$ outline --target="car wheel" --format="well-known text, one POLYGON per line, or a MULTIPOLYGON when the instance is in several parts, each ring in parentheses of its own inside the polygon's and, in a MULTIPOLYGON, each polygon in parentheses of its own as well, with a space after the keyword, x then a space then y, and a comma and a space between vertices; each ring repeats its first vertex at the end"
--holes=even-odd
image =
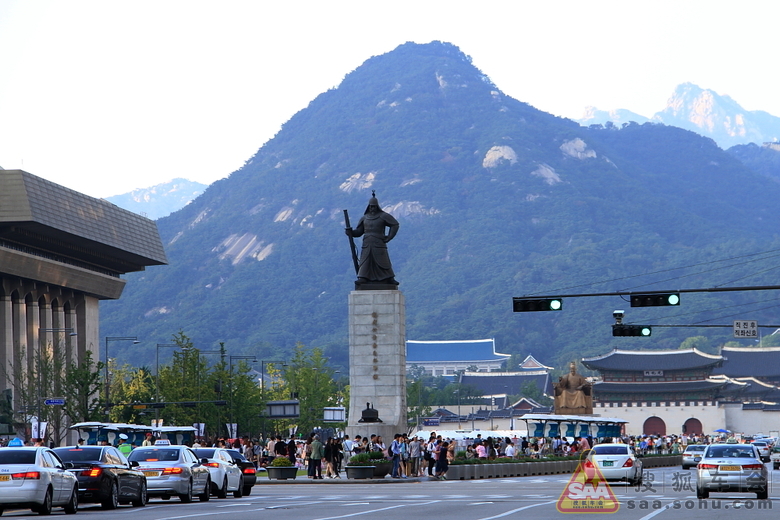
POLYGON ((765 486, 764 489, 762 491, 758 492, 757 493, 757 499, 760 500, 767 500, 768 498, 768 491, 765 486))
POLYGON ((52 510, 53 493, 51 488, 48 488, 45 494, 43 503, 35 508, 34 511, 41 515, 50 515, 52 510))
POLYGON ((697 487, 697 499, 705 499, 709 498, 709 491, 705 489, 697 487))
POLYGON ((101 503, 103 509, 111 510, 118 508, 118 485, 115 481, 111 483, 109 494, 101 503))
POLYGON ((205 485, 203 493, 202 493, 198 495, 199 501, 204 502, 209 501, 210 499, 211 483, 210 478, 208 478, 205 485))
POLYGON ((132 501, 132 507, 144 507, 148 502, 148 496, 147 485, 145 481, 142 481, 140 485, 138 496, 135 500, 132 501))
POLYGON ((78 512, 78 490, 76 485, 73 490, 70 498, 68 502, 64 507, 64 512, 67 514, 74 514, 78 512))
POLYGON ((246 485, 243 488, 243 496, 248 496, 250 495, 252 490, 252 486, 246 485))
POLYGON ((193 486, 192 481, 189 481, 188 484, 187 489, 185 493, 179 495, 180 500, 184 503, 188 503, 192 502, 193 498, 193 486))
POLYGON ((241 498, 243 495, 243 491, 244 485, 243 478, 240 479, 237 489, 233 492, 234 499, 235 498, 241 498))
POLYGON ((227 477, 225 477, 221 488, 217 490, 217 497, 221 499, 227 498, 228 484, 227 477))

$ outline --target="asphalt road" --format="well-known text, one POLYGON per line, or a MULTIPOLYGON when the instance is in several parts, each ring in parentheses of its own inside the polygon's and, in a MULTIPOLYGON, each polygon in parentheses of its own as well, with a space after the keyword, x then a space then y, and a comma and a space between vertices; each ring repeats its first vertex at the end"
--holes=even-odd
MULTIPOLYGON (((555 507, 570 481, 567 475, 460 481, 396 481, 378 484, 359 484, 354 481, 317 481, 299 480, 282 483, 256 485, 250 497, 219 499, 213 498, 208 502, 183 504, 176 498, 166 501, 154 499, 144 508, 121 507, 114 511, 103 511, 99 505, 82 504, 78 517, 101 519, 164 520, 194 519, 215 520, 271 519, 276 520, 330 520, 372 518, 384 520, 425 520, 445 517, 454 520, 535 519, 607 517, 636 520, 708 519, 775 519, 780 511, 780 471, 770 471, 770 479, 778 484, 770 486, 770 501, 757 501, 754 494, 726 493, 713 493, 708 500, 696 500, 695 495, 695 472, 672 468, 645 471, 645 484, 639 488, 622 484, 611 484, 610 488, 619 502, 619 509, 613 513, 562 513, 555 507)), ((9 511, 4 516, 39 516, 28 511, 9 511)), ((55 510, 55 516, 65 516, 60 510, 55 510)))

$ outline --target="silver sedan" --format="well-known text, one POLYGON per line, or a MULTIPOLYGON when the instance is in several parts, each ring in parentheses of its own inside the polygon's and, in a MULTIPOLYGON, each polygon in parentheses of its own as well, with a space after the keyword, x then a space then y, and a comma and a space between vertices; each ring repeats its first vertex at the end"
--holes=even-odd
POLYGON ((697 498, 702 499, 708 498, 710 492, 737 492, 756 493, 757 498, 763 500, 768 499, 768 472, 755 446, 748 444, 713 444, 708 446, 697 466, 697 498))
POLYGON ((5 508, 29 508, 42 515, 50 514, 53 506, 63 506, 66 514, 75 514, 78 509, 78 484, 76 476, 66 469, 65 465, 51 449, 43 447, 5 447, 0 450, 0 515, 5 508))
POLYGON ((178 496, 182 502, 189 502, 193 501, 193 495, 197 495, 200 501, 207 501, 210 497, 210 473, 189 447, 180 445, 164 445, 149 447, 139 447, 133 450, 127 457, 129 461, 136 461, 139 465, 137 469, 143 472, 147 480, 147 490, 148 496, 159 496, 165 499, 169 499, 173 496, 178 496))

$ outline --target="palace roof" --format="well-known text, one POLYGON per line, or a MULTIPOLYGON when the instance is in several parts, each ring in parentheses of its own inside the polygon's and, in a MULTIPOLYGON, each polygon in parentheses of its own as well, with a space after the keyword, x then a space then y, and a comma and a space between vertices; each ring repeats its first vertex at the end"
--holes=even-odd
POLYGON ((759 377, 780 379, 780 347, 721 347, 721 355, 724 359, 722 366, 713 370, 713 374, 723 374, 729 377, 759 377))
POLYGON ((520 394, 523 387, 530 382, 534 384, 537 388, 545 394, 550 395, 553 393, 552 382, 548 372, 544 371, 523 371, 521 372, 466 372, 461 375, 460 379, 460 383, 466 385, 470 385, 480 390, 483 395, 516 394, 520 394))
POLYGON ((596 397, 602 394, 627 394, 672 393, 678 394, 682 392, 717 391, 718 395, 731 394, 746 391, 749 387, 748 383, 735 381, 724 377, 719 377, 696 381, 675 381, 653 382, 607 382, 599 381, 593 384, 593 392, 596 397))
POLYGON ((406 360, 408 364, 422 364, 428 362, 466 362, 503 361, 511 356, 495 352, 495 339, 481 339, 476 340, 430 341, 422 341, 406 340, 406 360))
POLYGON ((591 370, 606 371, 634 371, 657 370, 687 370, 701 368, 718 367, 723 361, 723 357, 719 355, 706 354, 696 349, 676 350, 636 351, 615 349, 604 355, 582 359, 582 364, 591 370))

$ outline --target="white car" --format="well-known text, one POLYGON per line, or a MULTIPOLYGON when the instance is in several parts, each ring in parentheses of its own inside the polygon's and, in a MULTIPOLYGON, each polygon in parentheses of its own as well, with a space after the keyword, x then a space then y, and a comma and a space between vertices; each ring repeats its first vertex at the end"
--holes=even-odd
POLYGON ((5 508, 29 508, 34 512, 44 515, 50 514, 54 506, 63 507, 66 514, 75 514, 78 510, 78 484, 77 477, 65 468, 67 467, 51 449, 44 447, 0 447, 0 515, 5 508))
POLYGON ((642 484, 643 474, 643 465, 641 460, 630 445, 618 443, 605 443, 594 446, 584 463, 584 468, 586 472, 595 466, 607 481, 625 481, 634 485, 642 484))
POLYGON ((231 455, 224 448, 198 448, 193 450, 202 463, 211 472, 212 493, 219 498, 226 498, 228 493, 232 491, 234 497, 239 498, 243 496, 244 481, 242 472, 240 467, 234 463, 231 455))
POLYGON ((693 445, 689 444, 684 451, 682 455, 682 469, 689 469, 696 466, 700 460, 706 448, 706 445, 694 444, 693 445))
POLYGON ((754 440, 751 444, 757 448, 760 456, 760 460, 763 462, 770 462, 770 446, 768 442, 764 440, 754 440))

